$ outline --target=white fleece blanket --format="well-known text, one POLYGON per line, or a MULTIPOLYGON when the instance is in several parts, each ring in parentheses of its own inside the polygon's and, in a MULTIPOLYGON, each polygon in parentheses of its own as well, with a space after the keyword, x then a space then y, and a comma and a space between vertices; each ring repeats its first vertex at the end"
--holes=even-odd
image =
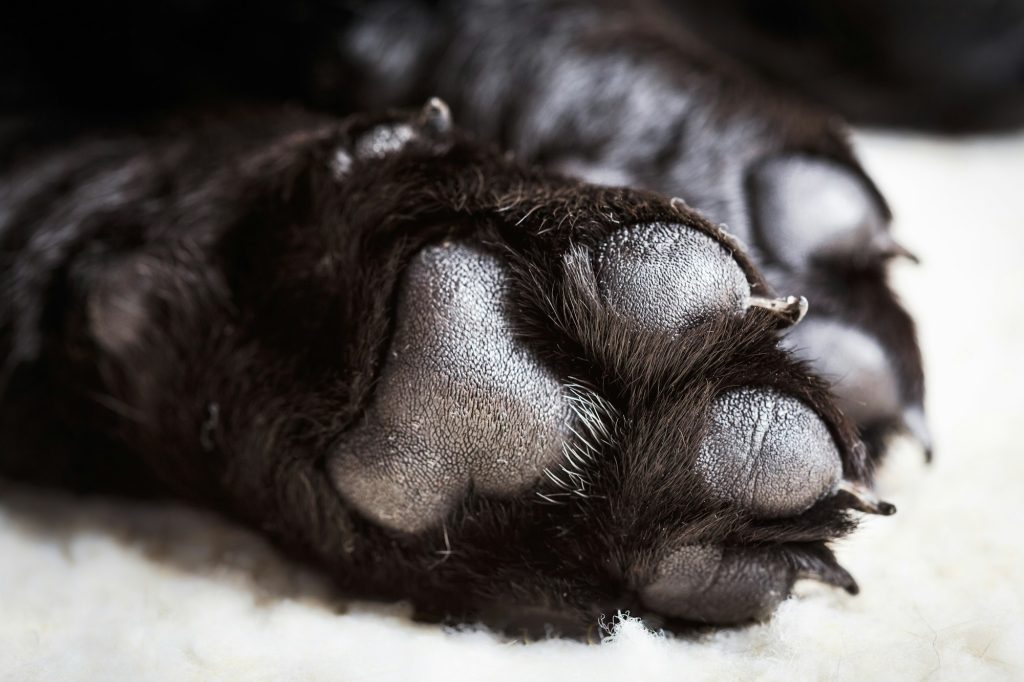
POLYGON ((647 631, 636 621, 619 618, 601 644, 554 641, 509 644, 480 629, 457 632, 410 623, 403 608, 336 603, 321 578, 278 557, 263 541, 214 517, 181 508, 78 501, 59 494, 0 489, 0 680, 435 680, 762 679, 919 680, 1024 679, 1024 447, 1024 136, 953 141, 872 133, 857 136, 864 162, 892 203, 901 240, 922 257, 923 266, 899 265, 894 275, 899 290, 919 321, 929 380, 928 406, 937 445, 935 465, 926 468, 910 445, 895 451, 881 475, 880 492, 900 508, 896 517, 867 519, 859 533, 839 546, 840 559, 858 579, 863 591, 857 598, 807 583, 768 623, 685 642, 647 631))

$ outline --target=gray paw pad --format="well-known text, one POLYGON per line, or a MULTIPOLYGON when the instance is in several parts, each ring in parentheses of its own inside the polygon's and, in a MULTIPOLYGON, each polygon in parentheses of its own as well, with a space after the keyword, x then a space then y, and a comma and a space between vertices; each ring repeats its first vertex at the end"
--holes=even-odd
POLYGON ((792 330, 782 341, 783 346, 792 351, 796 356, 811 362, 816 372, 832 382, 839 405, 846 415, 860 425, 879 420, 898 418, 902 409, 896 375, 886 354, 880 343, 860 330, 833 320, 822 319, 808 321, 792 330))
POLYGON ((751 290, 743 271, 725 247, 706 234, 680 225, 654 223, 622 229, 608 236, 596 249, 596 267, 598 288, 605 304, 644 330, 671 331, 689 327, 717 316, 741 312, 746 306, 751 290))
POLYGON ((771 160, 760 166, 753 175, 751 188, 755 209, 760 226, 759 235, 763 245, 778 262, 798 270, 806 267, 815 258, 837 256, 856 258, 888 253, 895 245, 888 232, 887 221, 877 201, 863 181, 840 164, 829 160, 810 157, 790 156, 771 160))
POLYGON ((726 553, 719 547, 700 545, 687 545, 672 552, 659 563, 651 583, 640 589, 640 596, 645 606, 666 615, 692 621, 725 624, 767 617, 788 594, 793 581, 793 572, 781 558, 755 550, 739 550, 726 553))
POLYGON ((832 491, 841 478, 842 466, 839 452, 823 420, 799 400, 767 388, 741 388, 724 393, 712 404, 710 429, 699 449, 695 469, 712 498, 743 506, 751 512, 764 517, 781 517, 800 513, 832 491))
POLYGON ((328 465, 338 491, 364 515, 389 528, 412 533, 437 524, 471 487, 484 494, 505 495, 523 491, 560 457, 569 427, 570 402, 558 379, 512 336, 504 302, 506 282, 502 264, 493 257, 468 245, 448 243, 424 249, 408 267, 397 305, 395 335, 372 403, 362 423, 347 435, 328 465))

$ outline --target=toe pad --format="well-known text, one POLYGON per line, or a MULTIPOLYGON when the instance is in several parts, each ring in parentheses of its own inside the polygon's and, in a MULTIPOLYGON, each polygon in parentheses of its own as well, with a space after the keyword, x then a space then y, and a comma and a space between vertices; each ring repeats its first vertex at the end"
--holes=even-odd
POLYGON ((728 550, 716 546, 686 545, 672 552, 659 563, 652 582, 640 590, 640 596, 646 606, 662 614, 691 621, 721 624, 737 623, 767 617, 788 594, 793 581, 793 572, 781 558, 764 551, 742 549, 728 550))
POLYGON ((724 393, 712 405, 709 431, 699 450, 695 469, 712 497, 724 502, 737 504, 762 517, 780 517, 800 513, 830 492, 841 478, 842 466, 839 452, 824 422, 808 407, 796 399, 766 388, 741 388, 724 393))
POLYGON ((595 255, 598 287, 605 304, 644 330, 671 331, 689 327, 716 316, 743 311, 750 294, 750 288, 744 272, 726 248, 709 236, 697 230, 678 225, 656 223, 625 228, 610 235, 599 246, 595 255))

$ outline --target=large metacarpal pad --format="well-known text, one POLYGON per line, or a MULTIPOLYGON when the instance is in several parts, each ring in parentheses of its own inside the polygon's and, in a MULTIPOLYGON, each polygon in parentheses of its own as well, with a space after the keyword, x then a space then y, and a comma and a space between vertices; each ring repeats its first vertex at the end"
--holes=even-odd
POLYGON ((330 463, 331 473, 341 494, 365 515, 390 528, 411 533, 437 524, 471 485, 482 494, 505 495, 522 491, 560 457, 569 427, 569 400, 559 381, 512 335, 512 324, 505 309, 506 275, 498 259, 465 244, 446 243, 426 248, 410 264, 398 299, 395 333, 373 404, 360 427, 346 436, 330 463))

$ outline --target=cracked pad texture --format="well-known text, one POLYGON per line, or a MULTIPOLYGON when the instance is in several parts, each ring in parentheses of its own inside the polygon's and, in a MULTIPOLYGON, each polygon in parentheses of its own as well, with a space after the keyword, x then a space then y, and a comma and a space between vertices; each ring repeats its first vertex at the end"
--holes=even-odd
POLYGON ((392 529, 414 532, 437 524, 472 484, 482 494, 502 495, 521 492, 561 455, 569 418, 568 402, 560 382, 514 339, 504 306, 505 274, 497 259, 471 246, 446 243, 424 249, 409 265, 398 301, 394 336, 372 404, 362 423, 346 436, 329 465, 335 484, 343 496, 366 516, 392 529))
POLYGON ((625 228, 608 236, 598 248, 596 258, 598 288, 606 305, 644 329, 669 331, 693 326, 712 317, 742 311, 751 292, 743 270, 723 246, 706 234, 685 226, 656 223, 625 228))
POLYGON ((823 421, 800 401, 770 389, 742 388, 724 393, 712 404, 710 429, 698 453, 696 470, 712 496, 720 501, 738 504, 761 516, 778 517, 797 514, 811 506, 833 488, 842 474, 840 455, 823 421))

